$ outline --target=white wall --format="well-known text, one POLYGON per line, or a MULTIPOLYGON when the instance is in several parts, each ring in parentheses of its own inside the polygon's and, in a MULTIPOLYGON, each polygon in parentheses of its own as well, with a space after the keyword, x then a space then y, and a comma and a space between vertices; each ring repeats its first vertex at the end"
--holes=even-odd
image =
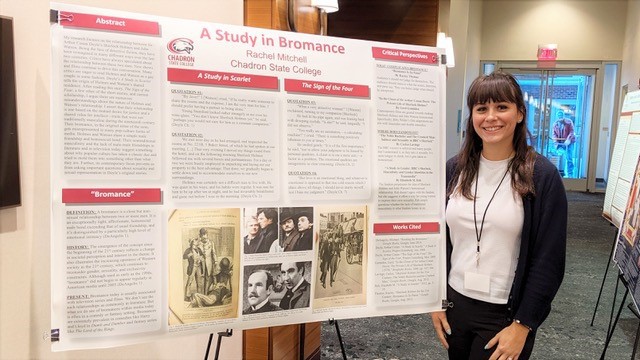
POLYGON ((479 64, 481 59, 481 47, 482 49, 481 37, 483 32, 482 25, 482 18, 483 10, 481 1, 471 0, 469 8, 469 18, 467 46, 467 50, 466 67, 464 81, 464 92, 462 98, 461 111, 461 132, 465 131, 466 119, 468 118, 469 114, 466 104, 466 98, 469 86, 480 74, 480 68, 479 64))
POLYGON ((637 90, 639 88, 640 70, 640 1, 636 0, 629 0, 626 22, 625 40, 623 48, 623 62, 621 76, 621 86, 628 84, 629 86, 629 91, 637 90))
POLYGON ((482 49, 481 56, 483 60, 536 60, 538 44, 558 43, 558 60, 620 60, 625 39, 625 19, 633 13, 637 20, 638 12, 627 11, 627 3, 637 3, 637 0, 562 0, 519 1, 505 0, 483 0, 483 8, 482 49))
MULTIPOLYGON (((50 343, 41 336, 50 330, 50 236, 49 117, 50 77, 49 2, 45 0, 0 0, 0 15, 13 17, 14 21, 17 91, 17 105, 23 206, 17 208, 0 210, 0 359, 201 359, 206 349, 208 335, 179 337, 164 341, 110 349, 56 353, 50 352, 50 343)), ((243 2, 238 0, 67 0, 68 3, 191 19, 232 24, 243 24, 243 2)), ((240 332, 223 340, 222 358, 237 358, 241 336, 240 332)))
POLYGON ((439 20, 440 30, 446 32, 453 40, 456 67, 448 69, 447 75, 446 130, 446 159, 450 158, 458 152, 461 142, 461 134, 464 130, 464 125, 466 114, 465 105, 466 91, 471 82, 479 75, 479 66, 481 45, 480 40, 481 31, 482 2, 473 0, 455 0, 451 1, 442 1, 439 6, 448 8, 440 10, 439 16, 448 16, 448 19, 439 20), (458 132, 458 112, 461 112, 460 127, 458 132))

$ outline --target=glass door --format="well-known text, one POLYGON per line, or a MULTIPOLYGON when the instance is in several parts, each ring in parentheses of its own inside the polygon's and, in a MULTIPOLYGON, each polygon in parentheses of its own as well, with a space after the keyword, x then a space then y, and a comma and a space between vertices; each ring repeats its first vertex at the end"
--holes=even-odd
POLYGON ((532 145, 541 154, 548 158, 557 168, 564 180, 566 188, 572 190, 586 191, 589 166, 590 140, 592 127, 595 75, 595 70, 586 69, 578 70, 552 70, 501 68, 516 77, 524 93, 524 99, 527 106, 527 120, 529 129, 532 135, 532 145))

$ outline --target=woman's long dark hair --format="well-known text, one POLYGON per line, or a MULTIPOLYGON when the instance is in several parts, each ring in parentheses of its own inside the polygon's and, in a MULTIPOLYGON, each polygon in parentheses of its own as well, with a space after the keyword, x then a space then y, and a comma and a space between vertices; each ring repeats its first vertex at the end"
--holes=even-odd
POLYGON ((462 147, 457 156, 457 164, 447 190, 448 196, 456 192, 469 199, 474 199, 471 190, 471 186, 477 175, 482 147, 482 140, 476 132, 473 125, 472 114, 473 106, 477 104, 484 104, 491 101, 496 102, 507 102, 516 104, 517 109, 523 116, 523 120, 516 124, 513 140, 515 155, 510 163, 511 181, 512 188, 522 196, 529 194, 535 194, 533 180, 533 171, 536 155, 535 150, 528 145, 527 141, 531 136, 527 127, 526 108, 521 88, 513 76, 505 72, 497 71, 491 74, 478 77, 470 86, 467 97, 467 103, 469 115, 467 119, 466 134, 462 147))

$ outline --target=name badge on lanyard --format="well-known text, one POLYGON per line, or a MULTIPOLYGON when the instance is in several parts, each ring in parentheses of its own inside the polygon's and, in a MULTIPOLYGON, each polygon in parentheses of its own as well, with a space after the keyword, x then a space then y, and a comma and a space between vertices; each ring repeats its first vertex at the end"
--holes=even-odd
MULTIPOLYGON (((505 172, 493 193, 486 206, 484 211, 479 230, 478 227, 478 223, 476 217, 476 200, 478 195, 479 169, 476 174, 475 188, 473 202, 473 211, 476 236, 476 270, 478 270, 480 258, 480 244, 486 216, 487 212, 499 189, 509 172, 509 168, 513 159, 508 162, 508 164, 505 172)), ((466 271, 464 278, 464 289, 476 291, 488 294, 490 293, 490 276, 474 272, 466 271)))

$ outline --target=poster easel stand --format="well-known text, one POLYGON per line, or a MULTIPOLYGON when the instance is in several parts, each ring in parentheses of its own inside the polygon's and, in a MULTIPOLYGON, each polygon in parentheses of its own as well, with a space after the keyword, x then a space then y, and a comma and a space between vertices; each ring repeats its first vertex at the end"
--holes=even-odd
POLYGON ((617 229, 616 227, 616 232, 614 235, 614 240, 612 243, 611 249, 607 262, 606 268, 604 274, 599 292, 599 293, 595 306, 591 322, 591 324, 589 325, 593 326, 595 318, 603 290, 604 285, 607 277, 609 268, 613 257, 613 254, 617 240, 617 229))
MULTIPOLYGON (((634 342, 633 350, 631 358, 632 360, 636 358, 635 357, 639 340, 640 336, 640 322, 639 322, 634 342)), ((627 306, 636 317, 640 320, 640 313, 635 305, 635 304, 636 303, 632 302, 627 305, 627 306)))
MULTIPOLYGON (((601 355, 600 360, 604 360, 607 349, 616 327, 618 321, 629 291, 628 285, 621 272, 618 276, 618 280, 616 283, 616 289, 614 293, 617 294, 617 291, 619 282, 622 282, 625 287, 625 292, 621 303, 617 313, 613 322, 611 325, 611 318, 609 326, 606 339, 603 351, 601 355)), ((615 307, 615 294, 614 296, 614 300, 612 306, 612 316, 615 307)))
POLYGON ((335 327, 338 338, 339 341, 342 354, 344 360, 348 360, 347 359, 346 353, 343 341, 341 335, 338 323, 338 321, 332 318, 329 319, 329 324, 331 325, 335 325, 335 327))
MULTIPOLYGON (((228 337, 232 336, 233 332, 233 330, 232 329, 228 329, 224 332, 217 332, 218 336, 216 349, 214 357, 214 360, 218 360, 219 356, 220 349, 222 337, 228 337)), ((205 354, 204 359, 204 360, 208 360, 211 345, 214 333, 211 333, 209 337, 208 343, 205 354)))

